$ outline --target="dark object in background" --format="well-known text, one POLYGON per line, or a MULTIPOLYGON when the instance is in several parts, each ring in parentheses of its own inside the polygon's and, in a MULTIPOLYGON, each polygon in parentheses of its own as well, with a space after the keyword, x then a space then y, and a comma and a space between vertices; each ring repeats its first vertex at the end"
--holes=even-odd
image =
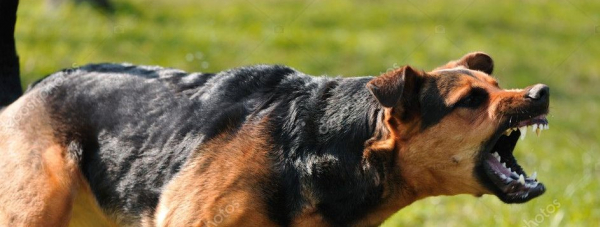
POLYGON ((0 3, 0 15, 4 15, 0 19, 0 107, 6 106, 14 101, 22 95, 22 90, 19 75, 20 74, 19 67, 19 59, 16 50, 14 37, 14 33, 16 18, 16 14, 19 1, 17 0, 2 0, 0 3))

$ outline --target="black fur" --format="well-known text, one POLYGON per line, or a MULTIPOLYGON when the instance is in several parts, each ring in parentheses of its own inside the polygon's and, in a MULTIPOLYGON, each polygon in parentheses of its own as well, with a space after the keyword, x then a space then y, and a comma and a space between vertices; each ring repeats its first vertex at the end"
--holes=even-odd
POLYGON ((272 207, 273 214, 284 211, 275 217, 282 224, 288 224, 292 216, 298 212, 306 199, 301 196, 301 190, 310 190, 315 198, 319 202, 318 207, 323 216, 335 225, 344 226, 359 218, 381 199, 382 187, 376 181, 381 178, 383 169, 373 168, 363 165, 362 158, 365 141, 373 136, 380 108, 365 86, 371 77, 354 79, 304 78, 302 82, 295 80, 291 80, 281 85, 285 87, 281 92, 288 90, 295 91, 296 95, 277 94, 282 97, 271 115, 275 126, 272 135, 278 146, 271 155, 278 158, 274 167, 280 175, 278 184, 279 192, 272 199, 276 205, 272 207))
POLYGON ((237 130, 242 124, 252 124, 267 118, 270 126, 269 134, 275 148, 269 152, 274 175, 270 184, 263 187, 270 217, 282 225, 287 225, 309 199, 303 196, 303 192, 309 191, 320 212, 331 224, 341 226, 351 223, 359 218, 380 201, 383 188, 381 181, 384 177, 384 165, 371 166, 362 159, 365 142, 374 136, 376 127, 380 123, 381 107, 365 86, 372 77, 345 78, 310 77, 285 66, 256 66, 240 68, 213 74, 186 73, 178 70, 153 67, 112 64, 97 64, 58 72, 37 83, 27 92, 36 92, 45 100, 55 120, 59 135, 68 144, 81 144, 81 149, 72 149, 72 155, 81 158, 81 168, 102 208, 118 217, 126 217, 133 221, 142 213, 152 212, 156 205, 163 186, 177 173, 188 158, 200 147, 203 143, 226 130, 237 130))
MULTIPOLYGON (((447 73, 447 75, 443 74, 436 80, 423 80, 425 92, 423 91, 419 101, 421 110, 438 110, 436 111, 423 111, 421 117, 422 121, 421 128, 424 129, 436 124, 444 118, 448 114, 454 109, 446 103, 443 97, 447 97, 460 80, 460 76, 455 74, 447 73)), ((474 76, 470 72, 466 75, 474 76)))

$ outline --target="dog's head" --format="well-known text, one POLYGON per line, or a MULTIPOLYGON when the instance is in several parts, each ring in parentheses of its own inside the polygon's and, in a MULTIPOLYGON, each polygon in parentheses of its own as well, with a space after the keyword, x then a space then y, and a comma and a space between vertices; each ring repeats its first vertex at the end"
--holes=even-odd
POLYGON ((493 70, 493 60, 486 54, 477 51, 429 72, 422 72, 406 66, 375 78, 366 85, 384 108, 384 123, 388 132, 387 143, 392 144, 396 153, 396 169, 406 187, 413 189, 419 198, 432 195, 441 195, 468 194, 479 195, 492 193, 507 203, 522 203, 541 195, 545 190, 545 186, 537 181, 535 174, 527 175, 518 164, 512 153, 520 137, 524 137, 529 126, 536 133, 548 128, 547 116, 549 104, 549 89, 546 85, 538 84, 522 89, 507 90, 500 88, 496 80, 490 75, 493 70))

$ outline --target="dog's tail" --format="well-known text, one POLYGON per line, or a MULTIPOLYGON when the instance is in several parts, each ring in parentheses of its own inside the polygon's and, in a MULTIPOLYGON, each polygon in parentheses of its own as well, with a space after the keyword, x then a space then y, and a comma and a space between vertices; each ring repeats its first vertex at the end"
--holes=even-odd
POLYGON ((22 90, 20 82, 19 60, 17 55, 14 37, 14 32, 16 20, 16 16, 19 0, 0 0, 0 26, 0 109, 3 107, 8 105, 17 99, 22 95, 22 90))

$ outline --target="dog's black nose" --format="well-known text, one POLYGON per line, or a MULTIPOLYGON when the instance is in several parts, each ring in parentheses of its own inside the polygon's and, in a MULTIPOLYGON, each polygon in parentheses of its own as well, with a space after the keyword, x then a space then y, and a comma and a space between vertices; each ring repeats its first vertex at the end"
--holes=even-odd
POLYGON ((549 88, 547 85, 543 84, 537 84, 529 88, 529 89, 526 94, 526 98, 529 98, 535 100, 547 100, 549 97, 549 88))

